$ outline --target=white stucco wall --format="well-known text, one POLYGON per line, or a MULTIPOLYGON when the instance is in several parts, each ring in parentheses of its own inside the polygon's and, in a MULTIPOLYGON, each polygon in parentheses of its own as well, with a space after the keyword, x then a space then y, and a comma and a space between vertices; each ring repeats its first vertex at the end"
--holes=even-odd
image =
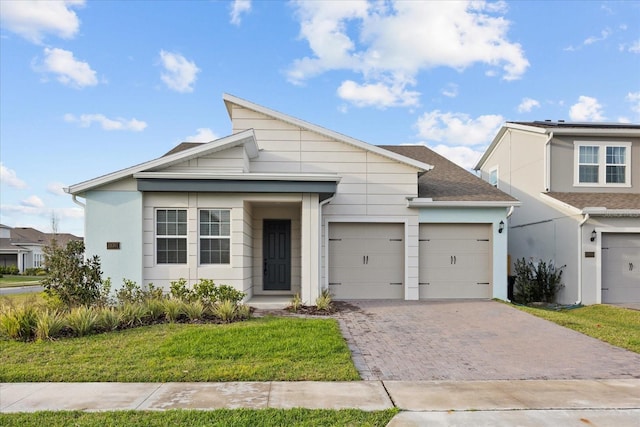
POLYGON ((119 287, 124 279, 132 280, 142 286, 143 281, 142 268, 142 193, 135 191, 91 191, 86 194, 85 221, 85 251, 87 258, 97 254, 100 258, 105 278, 110 277, 112 282, 112 289, 119 287), (112 250, 107 250, 107 242, 120 242, 120 249, 112 250))

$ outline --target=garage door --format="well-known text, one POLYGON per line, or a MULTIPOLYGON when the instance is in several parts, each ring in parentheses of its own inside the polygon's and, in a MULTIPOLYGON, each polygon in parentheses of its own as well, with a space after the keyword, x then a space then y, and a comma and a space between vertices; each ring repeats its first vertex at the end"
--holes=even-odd
POLYGON ((604 233, 602 243, 602 303, 640 302, 640 235, 636 233, 604 233))
POLYGON ((404 299, 404 224, 337 223, 329 223, 329 288, 335 299, 404 299))
POLYGON ((491 237, 492 229, 490 224, 421 224, 419 238, 420 267, 419 272, 419 293, 420 299, 459 298, 492 298, 492 271, 491 267, 492 247, 491 237))

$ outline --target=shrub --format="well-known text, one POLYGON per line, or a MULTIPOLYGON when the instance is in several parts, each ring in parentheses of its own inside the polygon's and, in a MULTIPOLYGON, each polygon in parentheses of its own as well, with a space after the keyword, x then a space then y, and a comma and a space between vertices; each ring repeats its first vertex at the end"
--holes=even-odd
POLYGON ((514 301, 521 304, 528 304, 533 302, 554 303, 558 291, 564 286, 562 283, 562 270, 565 266, 556 268, 552 261, 547 262, 541 261, 536 263, 522 259, 515 260, 514 267, 515 272, 514 295, 514 301))
POLYGON ((170 282, 170 296, 175 299, 185 302, 190 302, 193 298, 193 294, 192 290, 188 289, 186 280, 181 277, 178 281, 174 281, 170 282))
POLYGON ((81 337, 93 333, 98 325, 98 314, 92 309, 85 306, 80 306, 75 308, 67 314, 66 318, 69 328, 73 331, 76 336, 81 337))
POLYGON ((62 313, 56 310, 50 310, 41 310, 37 311, 36 315, 35 336, 36 340, 45 340, 58 337, 67 325, 67 321, 62 313))
POLYGON ((218 285, 216 292, 216 301, 220 302, 229 301, 235 305, 239 304, 246 295, 244 292, 239 291, 232 286, 228 285, 218 285))
POLYGON ((40 268, 28 268, 26 269, 25 269, 23 274, 27 276, 42 276, 46 275, 46 271, 44 269, 40 268))
POLYGON ((236 319, 247 319, 251 317, 251 309, 248 305, 242 304, 236 306, 236 319))
POLYGON ((7 266, 0 266, 0 274, 13 275, 19 275, 20 273, 18 267, 14 265, 11 265, 7 266))
POLYGON ((182 317, 184 310, 184 304, 185 304, 182 300, 176 299, 168 299, 163 302, 165 317, 169 322, 173 323, 177 321, 182 317))
POLYGON ((138 286, 136 282, 127 279, 123 279, 122 287, 117 290, 115 294, 116 300, 119 305, 130 304, 135 303, 142 302, 142 289, 138 286))
POLYGON ((32 339, 35 332, 37 321, 37 312, 34 307, 26 305, 16 307, 10 306, 5 306, 0 314, 0 334, 12 339, 26 341, 32 339))
POLYGON ((201 320, 204 316, 205 311, 205 307, 203 303, 199 301, 195 301, 193 302, 184 304, 183 309, 185 316, 191 321, 196 321, 201 320))
POLYGON ((148 317, 151 322, 155 322, 161 320, 164 315, 165 311, 163 300, 154 298, 150 298, 143 303, 145 307, 146 311, 148 317))
POLYGON ((229 300, 223 300, 215 304, 212 309, 212 314, 221 321, 227 323, 233 321, 236 317, 237 305, 233 301, 229 300))
POLYGON ((215 303, 217 299, 219 294, 219 290, 213 281, 209 279, 200 279, 198 283, 195 284, 193 288, 194 298, 202 302, 206 306, 211 307, 215 303))
POLYGON ((301 298, 299 294, 295 294, 293 298, 291 300, 289 308, 291 311, 296 312, 302 307, 303 303, 301 298))
POLYGON ((97 313, 97 317, 96 328, 102 331, 108 332, 117 330, 120 325, 120 313, 116 308, 112 307, 102 307, 97 313))
POLYGON ((321 294, 316 300, 316 308, 319 310, 323 311, 327 311, 331 309, 332 305, 332 298, 330 292, 326 289, 324 289, 321 293, 321 294))
POLYGON ((119 314, 119 321, 121 326, 128 328, 139 326, 143 325, 148 315, 147 311, 146 306, 140 303, 127 303, 120 307, 119 314))
POLYGON ((102 272, 99 257, 95 256, 89 259, 84 259, 84 243, 80 241, 71 241, 64 247, 58 246, 54 240, 52 245, 44 247, 45 265, 49 274, 41 282, 45 288, 46 294, 57 295, 67 307, 87 306, 96 304, 99 300, 101 295, 101 278, 102 272))

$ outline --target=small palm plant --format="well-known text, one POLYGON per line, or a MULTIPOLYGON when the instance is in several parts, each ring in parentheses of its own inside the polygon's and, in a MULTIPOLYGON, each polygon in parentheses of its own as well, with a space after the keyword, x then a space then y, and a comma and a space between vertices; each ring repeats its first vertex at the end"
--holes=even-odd
POLYGON ((316 308, 320 311, 329 311, 332 307, 332 298, 330 293, 328 289, 324 289, 321 293, 321 294, 316 300, 316 308))

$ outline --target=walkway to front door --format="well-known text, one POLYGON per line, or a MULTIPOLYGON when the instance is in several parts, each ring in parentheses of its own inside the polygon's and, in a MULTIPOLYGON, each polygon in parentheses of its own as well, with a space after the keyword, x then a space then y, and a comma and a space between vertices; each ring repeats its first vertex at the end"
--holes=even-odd
POLYGON ((353 353, 354 362, 364 380, 476 380, 565 379, 640 378, 640 355, 605 343, 520 311, 505 304, 493 301, 437 301, 359 300, 349 302, 355 309, 342 311, 338 316, 343 333, 353 353))

